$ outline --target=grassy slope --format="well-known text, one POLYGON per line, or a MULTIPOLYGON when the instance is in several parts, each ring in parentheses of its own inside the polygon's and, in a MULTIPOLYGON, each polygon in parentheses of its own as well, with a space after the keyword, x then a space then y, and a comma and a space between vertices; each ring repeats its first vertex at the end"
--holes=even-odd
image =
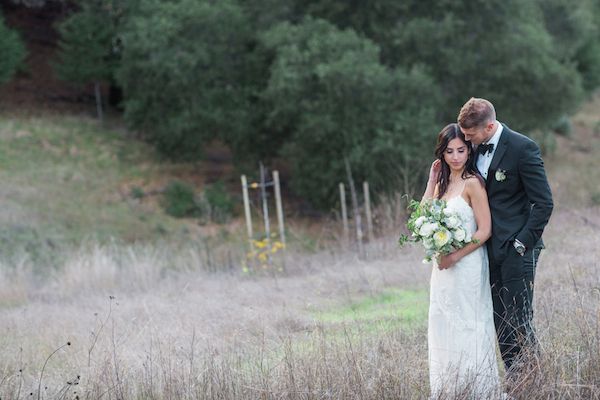
POLYGON ((545 157, 547 170, 557 206, 574 209, 600 205, 600 92, 593 96, 572 119, 573 130, 568 136, 564 137, 557 136, 555 149, 552 155, 545 157))
POLYGON ((166 216, 157 205, 157 196, 136 200, 131 194, 132 188, 155 189, 151 186, 164 181, 173 166, 162 165, 149 147, 139 142, 125 137, 121 128, 102 128, 95 120, 78 117, 12 117, 2 116, 0 120, 0 177, 2 184, 0 191, 0 219, 2 242, 14 245, 24 244, 52 246, 79 241, 88 238, 104 241, 112 237, 128 241, 151 239, 181 231, 185 224, 166 216))
MULTIPOLYGON (((0 190, 0 224, 11 232, 4 232, 2 237, 36 235, 54 240, 78 240, 85 237, 104 239, 114 237, 128 241, 143 239, 154 239, 163 234, 179 230, 186 225, 164 215, 157 203, 158 195, 138 201, 131 196, 131 189, 137 186, 148 192, 161 189, 172 174, 184 174, 200 185, 203 177, 193 171, 198 166, 161 163, 151 149, 138 141, 126 138, 124 129, 119 127, 102 127, 93 119, 82 117, 31 117, 0 115, 0 176, 2 183, 0 190)), ((554 154, 545 156, 547 167, 558 203, 581 207, 600 202, 600 191, 593 182, 600 182, 600 119, 597 111, 600 107, 600 94, 585 105, 573 119, 574 132, 571 137, 558 137, 554 154)))

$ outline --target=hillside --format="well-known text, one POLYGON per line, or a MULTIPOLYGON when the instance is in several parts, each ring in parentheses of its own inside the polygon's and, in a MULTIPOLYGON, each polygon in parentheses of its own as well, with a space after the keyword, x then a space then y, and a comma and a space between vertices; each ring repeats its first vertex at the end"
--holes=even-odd
POLYGON ((0 191, 0 250, 3 257, 27 252, 31 256, 45 256, 58 248, 91 239, 103 242, 112 239, 128 242, 166 240, 187 240, 211 235, 217 230, 211 225, 200 226, 198 219, 180 220, 167 216, 161 206, 161 192, 168 183, 174 180, 183 180, 194 185, 197 191, 201 191, 206 179, 217 180, 231 177, 232 170, 230 165, 223 166, 219 160, 206 163, 180 164, 162 161, 149 146, 127 136, 127 131, 117 125, 103 127, 91 118, 71 116, 40 116, 36 117, 0 115, 0 177, 2 184, 0 191))
MULTIPOLYGON (((139 242, 206 240, 224 235, 235 241, 243 240, 242 219, 238 218, 226 225, 206 224, 197 219, 176 219, 167 215, 161 206, 162 192, 169 182, 179 179, 192 184, 199 194, 207 182, 224 181, 240 210, 239 173, 235 171, 225 150, 216 148, 211 151, 212 157, 199 163, 175 163, 162 160, 150 146, 130 137, 117 120, 102 126, 93 118, 81 116, 44 116, 42 112, 38 116, 0 114, 0 177, 2 184, 0 191, 0 250, 4 257, 23 255, 46 258, 61 247, 78 244, 85 240, 139 242)), ((553 136, 547 147, 554 152, 544 156, 557 208, 577 216, 581 221, 589 221, 588 211, 600 204, 600 113, 600 94, 587 103, 573 119, 573 128, 569 136, 553 136)), ((308 242, 321 241, 330 224, 322 220, 300 229, 308 242)), ((396 232, 393 221, 385 221, 383 210, 379 210, 378 221, 396 232)), ((293 205, 288 202, 286 212, 287 216, 297 215, 293 205)), ((302 219, 292 218, 291 224, 302 225, 302 219)))
POLYGON ((551 184, 554 192, 556 203, 561 207, 572 209, 595 207, 600 207, 600 94, 597 92, 595 96, 588 100, 572 118, 573 130, 566 136, 556 136, 556 141, 553 153, 546 158, 546 164, 551 184))
MULTIPOLYGON (((178 220, 167 216, 160 206, 161 192, 170 181, 180 179, 193 184, 199 192, 205 184, 223 180, 240 207, 239 172, 234 171, 227 149, 216 147, 208 152, 209 158, 204 162, 181 164, 164 161, 147 145, 133 138, 122 125, 121 116, 113 110, 106 125, 101 127, 91 116, 95 112, 90 88, 72 87, 56 79, 52 70, 56 48, 57 35, 53 25, 69 12, 70 2, 48 1, 43 9, 34 9, 3 2, 2 7, 7 23, 21 33, 29 50, 25 68, 14 80, 0 88, 0 137, 4 145, 0 150, 0 174, 3 183, 0 200, 0 251, 3 255, 52 253, 55 248, 89 239, 104 241, 114 238, 128 242, 140 242, 162 240, 186 241, 215 236, 223 232, 241 237, 240 220, 236 220, 226 226, 202 225, 196 219, 178 220)), ((569 136, 551 136, 545 145, 549 151, 545 159, 557 206, 577 215, 585 215, 588 208, 600 205, 600 190, 596 187, 600 179, 600 96, 596 95, 585 104, 573 119, 573 128, 569 136)), ((320 241, 324 231, 322 219, 307 230, 310 242, 320 241)), ((291 216, 299 215, 299 199, 292 199, 287 192, 286 212, 291 216)), ((399 221, 387 221, 382 211, 375 219, 395 233, 399 221)))

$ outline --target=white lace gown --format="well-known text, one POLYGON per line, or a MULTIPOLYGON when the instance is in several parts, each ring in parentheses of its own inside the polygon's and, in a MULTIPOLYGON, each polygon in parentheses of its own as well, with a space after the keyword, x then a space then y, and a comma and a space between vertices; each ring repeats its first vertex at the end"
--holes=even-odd
MULTIPOLYGON (((493 308, 490 290, 487 253, 484 245, 462 259, 449 269, 440 270, 433 264, 431 279, 428 338, 431 398, 444 397, 463 396, 468 393, 470 397, 476 399, 493 398, 498 395, 499 381, 496 352, 496 339, 493 318, 493 308)), ((473 210, 462 196, 455 196, 448 201, 447 206, 460 214, 471 235, 477 230, 473 210)))

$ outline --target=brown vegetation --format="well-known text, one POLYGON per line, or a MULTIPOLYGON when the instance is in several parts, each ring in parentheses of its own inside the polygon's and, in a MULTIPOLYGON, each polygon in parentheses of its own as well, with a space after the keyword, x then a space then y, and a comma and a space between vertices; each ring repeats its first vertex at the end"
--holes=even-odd
MULTIPOLYGON (((287 274, 276 276, 250 276, 237 273, 207 273, 205 255, 197 249, 124 248, 90 246, 73 255, 61 270, 37 283, 24 264, 4 273, 0 294, 2 329, 1 336, 0 393, 1 398, 24 398, 37 391, 42 366, 49 354, 68 341, 72 344, 61 349, 48 360, 42 382, 42 396, 48 398, 223 398, 229 399, 428 398, 425 328, 424 322, 391 327, 381 320, 365 324, 349 322, 341 324, 318 322, 314 313, 395 287, 426 288, 429 268, 419 262, 419 251, 398 251, 392 237, 373 243, 368 261, 357 260, 350 252, 331 251, 314 255, 288 254, 287 274)), ((533 370, 512 394, 517 398, 600 398, 600 251, 596 245, 600 234, 600 214, 597 209, 584 209, 585 220, 561 210, 553 218, 546 235, 547 248, 539 265, 536 296, 537 329, 543 349, 537 370, 533 370)))

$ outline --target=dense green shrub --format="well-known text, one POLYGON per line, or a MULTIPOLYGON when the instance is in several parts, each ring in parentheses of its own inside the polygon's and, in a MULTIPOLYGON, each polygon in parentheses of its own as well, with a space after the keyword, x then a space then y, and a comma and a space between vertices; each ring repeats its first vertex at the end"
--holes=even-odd
POLYGON ((234 208, 234 203, 232 197, 226 190, 223 182, 219 181, 206 187, 204 191, 204 199, 208 206, 211 220, 220 223, 226 222, 233 214, 234 208))
POLYGON ((103 102, 101 94, 101 83, 115 85, 115 73, 120 63, 121 44, 119 36, 119 25, 122 21, 126 12, 124 5, 124 0, 82 0, 78 3, 79 9, 58 24, 58 30, 60 34, 58 60, 53 64, 59 78, 74 84, 82 85, 94 83, 96 104, 99 119, 103 118, 103 102))
POLYGON ((570 63, 576 68, 581 78, 584 89, 589 93, 600 85, 600 3, 596 0, 538 0, 545 28, 552 37, 552 44, 556 59, 564 63, 570 63))
POLYGON ((488 98, 496 107, 498 118, 516 129, 526 132, 536 128, 547 128, 558 116, 571 113, 581 100, 583 92, 582 80, 573 62, 557 57, 558 50, 551 34, 546 30, 542 13, 536 2, 523 2, 519 0, 499 0, 471 2, 449 2, 443 7, 436 7, 434 0, 418 1, 419 6, 412 15, 404 15, 396 27, 394 46, 398 64, 408 66, 425 64, 434 77, 436 83, 442 87, 445 101, 442 116, 449 121, 454 120, 461 105, 472 96, 488 98))
POLYGON ((141 3, 124 28, 123 39, 124 49, 121 67, 118 76, 125 92, 125 117, 132 127, 138 129, 164 153, 174 158, 199 158, 204 147, 213 138, 248 134, 251 117, 246 79, 248 46, 252 33, 247 19, 242 10, 234 1, 176 0, 168 2, 149 0, 141 3))
POLYGON ((23 62, 26 52, 24 45, 18 34, 14 30, 10 29, 5 25, 3 17, 0 10, 0 84, 3 84, 11 79, 23 62))
POLYGON ((553 131, 547 129, 542 130, 538 130, 532 131, 529 135, 532 139, 536 141, 543 155, 546 155, 555 153, 557 146, 557 141, 556 136, 553 131))
POLYGON ((358 35, 352 30, 340 30, 326 21, 308 18, 298 25, 284 23, 263 34, 263 44, 275 53, 268 85, 263 95, 270 107, 268 126, 286 139, 281 153, 293 166, 292 187, 314 204, 324 208, 336 201, 337 183, 346 179, 344 160, 348 159, 357 183, 367 179, 379 191, 396 188, 399 183, 414 179, 424 167, 423 156, 431 152, 438 128, 435 122, 435 112, 439 95, 429 76, 422 70, 389 69, 379 62, 379 49, 373 42, 358 35))
POLYGON ((561 116, 555 123, 552 127, 552 131, 562 136, 571 136, 572 132, 572 124, 570 118, 567 116, 561 116))
MULTIPOLYGON (((460 1, 440 3, 436 0, 377 0, 361 3, 338 0, 277 1, 137 0, 135 13, 129 13, 123 28, 123 57, 118 76, 125 92, 125 119, 144 137, 155 143, 160 152, 174 158, 200 158, 206 145, 216 138, 229 146, 238 165, 284 157, 292 168, 292 189, 319 207, 328 207, 335 202, 337 182, 345 180, 344 160, 348 159, 357 182, 368 180, 376 192, 395 189, 411 193, 426 172, 437 131, 449 122, 455 121, 460 106, 471 96, 489 98, 496 106, 499 119, 523 133, 549 132, 559 116, 570 114, 600 83, 600 3, 592 0, 542 0, 527 2, 516 0, 460 1)), ((543 133, 544 148, 552 149, 552 138, 543 133)))
POLYGON ((80 9, 61 22, 57 27, 60 34, 58 58, 59 62, 55 64, 55 68, 60 78, 78 84, 85 84, 100 81, 111 81, 117 66, 120 48, 117 39, 117 17, 114 10, 117 2, 110 0, 84 0, 79 2, 80 9))
POLYGON ((189 184, 179 181, 173 181, 168 184, 164 192, 163 204, 166 213, 176 218, 191 217, 198 216, 200 212, 200 208, 196 198, 194 188, 189 184))
POLYGON ((131 188, 130 195, 133 198, 137 200, 144 198, 146 194, 144 190, 140 187, 139 186, 135 186, 131 188))
POLYGON ((327 19, 341 28, 351 28, 375 41, 382 49, 382 58, 386 65, 410 68, 416 65, 425 65, 439 87, 444 99, 438 112, 444 122, 455 120, 459 107, 471 96, 490 98, 497 107, 499 117, 519 130, 546 128, 560 115, 572 112, 580 103, 584 91, 590 92, 600 84, 600 3, 596 0, 541 0, 526 2, 519 0, 498 0, 441 2, 437 0, 408 0, 404 1, 382 0, 355 3, 342 0, 307 0, 301 3, 303 9, 312 14, 327 19))
POLYGON ((212 222, 223 223, 228 221, 233 214, 234 208, 234 203, 232 197, 226 190, 224 184, 220 181, 207 186, 201 195, 197 195, 194 188, 190 184, 180 181, 174 181, 169 183, 165 189, 163 199, 163 206, 166 213, 176 218, 193 217, 199 218, 201 222, 212 222))

